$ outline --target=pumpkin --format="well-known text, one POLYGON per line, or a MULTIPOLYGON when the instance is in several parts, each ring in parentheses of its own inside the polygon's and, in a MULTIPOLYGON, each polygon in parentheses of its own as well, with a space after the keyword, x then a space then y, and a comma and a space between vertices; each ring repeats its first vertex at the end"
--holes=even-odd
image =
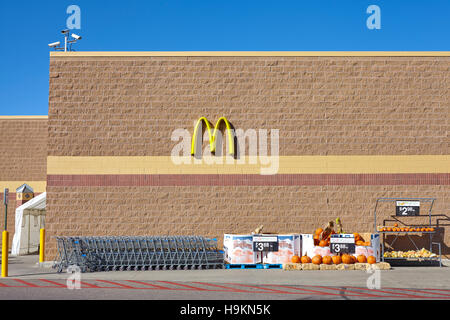
POLYGON ((389 233, 390 231, 391 233, 392 229, 391 227, 387 227, 386 229, 389 233))
POLYGON ((367 259, 365 255, 358 255, 357 260, 359 263, 366 263, 367 261, 367 259))
POLYGON ((356 263, 357 261, 356 257, 352 255, 350 255, 350 256, 352 260, 352 264, 356 263))
POLYGON ((361 246, 365 245, 364 244, 364 242, 360 240, 358 241, 356 241, 356 245, 361 246))
POLYGON ((327 246, 327 241, 325 240, 320 240, 319 245, 320 247, 324 247, 327 246))
POLYGON ((320 265, 322 262, 322 257, 319 255, 317 255, 312 258, 312 263, 315 264, 320 265))
POLYGON ((292 255, 291 262, 294 263, 299 263, 300 261, 300 257, 296 255, 294 255, 293 257, 292 255))
POLYGON ((341 256, 337 255, 333 256, 332 255, 332 259, 333 263, 337 265, 342 263, 342 261, 341 256))
POLYGON ((342 263, 347 264, 351 264, 353 260, 352 259, 350 255, 346 254, 343 254, 341 260, 342 258, 342 263))
POLYGON ((430 228, 431 230, 429 231, 434 232, 435 229, 434 228, 430 228))
POLYGON ((305 255, 306 256, 302 256, 301 259, 301 263, 304 264, 311 263, 311 258, 309 256, 305 255))
POLYGON ((394 227, 398 227, 398 223, 394 223, 394 227))
POLYGON ((315 235, 319 235, 318 236, 323 232, 323 229, 321 228, 319 228, 315 230, 315 235))
POLYGON ((352 234, 354 235, 355 241, 360 241, 361 239, 360 235, 357 233, 352 234))
POLYGON ((367 263, 371 264, 375 264, 376 262, 376 258, 374 256, 371 256, 367 257, 367 263))
POLYGON ((322 263, 325 264, 329 265, 332 264, 332 258, 329 256, 324 256, 322 259, 322 263))

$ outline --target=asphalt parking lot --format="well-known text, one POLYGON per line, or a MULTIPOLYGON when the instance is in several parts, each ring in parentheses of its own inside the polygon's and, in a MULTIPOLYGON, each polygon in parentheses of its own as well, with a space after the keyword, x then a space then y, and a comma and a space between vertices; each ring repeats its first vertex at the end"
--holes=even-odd
MULTIPOLYGON (((309 299, 407 299, 450 300, 450 268, 446 266, 440 267, 399 267, 380 271, 377 283, 373 281, 374 273, 356 270, 350 271, 285 271, 277 269, 261 270, 250 269, 246 270, 207 270, 127 271, 93 272, 80 274, 79 289, 69 289, 67 285, 70 275, 66 273, 58 273, 47 264, 39 266, 37 256, 24 256, 20 257, 11 257, 9 263, 9 278, 0 278, 0 299, 16 300, 21 299, 86 299, 90 300, 101 299, 202 300, 239 300, 243 299, 268 300, 309 299)), ((73 288, 76 282, 69 282, 73 288)))

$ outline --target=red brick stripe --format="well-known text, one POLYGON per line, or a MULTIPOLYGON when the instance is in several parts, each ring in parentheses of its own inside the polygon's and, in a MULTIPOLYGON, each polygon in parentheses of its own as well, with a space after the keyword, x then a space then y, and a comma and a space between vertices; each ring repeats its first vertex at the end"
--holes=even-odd
POLYGON ((47 175, 47 186, 290 186, 313 185, 450 185, 450 173, 444 173, 442 174, 290 174, 268 175, 236 174, 219 175, 213 174, 154 174, 131 175, 127 174, 119 175, 114 174, 110 175, 47 175))

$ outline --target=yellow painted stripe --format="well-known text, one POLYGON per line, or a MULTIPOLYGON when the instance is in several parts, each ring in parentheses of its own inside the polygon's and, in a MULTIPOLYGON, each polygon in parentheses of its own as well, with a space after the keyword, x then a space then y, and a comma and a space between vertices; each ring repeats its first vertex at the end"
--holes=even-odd
POLYGON ((331 57, 342 56, 346 57, 353 56, 377 56, 381 57, 398 56, 404 56, 408 57, 417 56, 423 57, 428 56, 450 56, 450 51, 184 51, 166 52, 168 51, 136 52, 62 52, 56 51, 54 52, 50 52, 50 57, 137 57, 142 56, 165 57, 190 57, 213 56, 237 56, 241 57, 246 56, 250 56, 254 57, 261 56, 279 56, 283 57, 290 56, 333 56, 331 57))
POLYGON ((47 115, 35 116, 27 116, 20 115, 16 116, 0 116, 0 119, 6 120, 23 119, 48 119, 48 117, 47 115))
MULTIPOLYGON (((170 156, 141 156, 131 157, 127 156, 83 157, 66 157, 48 156, 47 161, 47 174, 177 174, 260 174, 262 168, 270 168, 270 163, 261 163, 260 159, 246 157, 238 161, 228 157, 223 164, 207 164, 218 158, 212 157, 203 157, 199 163, 194 163, 194 157, 174 158, 179 161, 184 160, 190 164, 175 164, 170 156), (228 159, 232 163, 225 163, 228 159)), ((279 168, 277 173, 282 174, 347 174, 370 173, 450 173, 450 155, 394 155, 390 156, 280 156, 278 160, 279 168)), ((268 157, 272 167, 276 164, 276 158, 268 157)))
POLYGON ((4 189, 4 188, 8 188, 10 193, 14 193, 18 187, 25 183, 29 185, 29 186, 33 188, 34 192, 39 193, 45 192, 46 190, 46 181, 25 181, 19 180, 21 181, 0 181, 0 193, 3 193, 4 189))

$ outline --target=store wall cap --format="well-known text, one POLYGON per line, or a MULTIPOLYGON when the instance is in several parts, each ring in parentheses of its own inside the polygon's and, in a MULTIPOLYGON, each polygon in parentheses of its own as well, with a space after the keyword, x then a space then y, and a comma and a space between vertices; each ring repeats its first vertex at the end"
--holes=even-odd
POLYGON ((348 57, 352 56, 381 57, 411 57, 416 56, 420 57, 431 56, 450 56, 450 51, 142 51, 116 52, 98 51, 96 52, 79 51, 75 52, 50 52, 50 57, 137 57, 141 56, 158 57, 202 57, 215 56, 213 57, 228 56, 243 57, 247 56, 252 57, 264 56, 271 57, 303 56, 308 57, 348 57))

